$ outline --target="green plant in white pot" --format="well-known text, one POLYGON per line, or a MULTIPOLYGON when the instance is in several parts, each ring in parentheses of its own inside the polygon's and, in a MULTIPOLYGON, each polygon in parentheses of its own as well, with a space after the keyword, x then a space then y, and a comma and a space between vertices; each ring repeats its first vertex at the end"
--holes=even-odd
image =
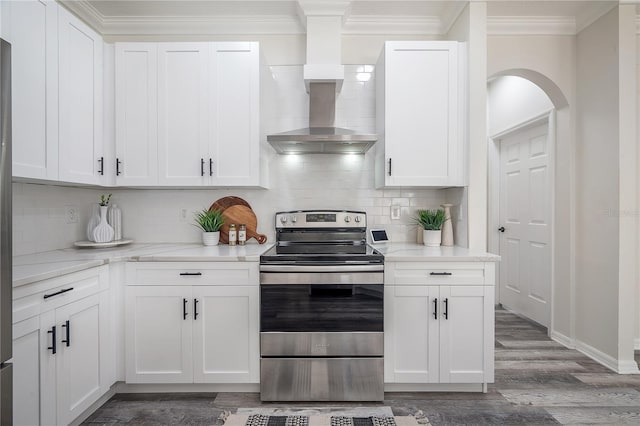
POLYGON ((414 219, 419 226, 423 229, 423 244, 427 246, 436 247, 441 245, 441 229, 446 219, 444 210, 440 209, 424 209, 422 210, 418 210, 417 215, 414 219))
POLYGON ((218 245, 220 238, 220 229, 223 225, 225 221, 222 211, 214 209, 212 210, 204 209, 195 213, 196 224, 202 231, 202 238, 204 246, 213 246, 218 245))

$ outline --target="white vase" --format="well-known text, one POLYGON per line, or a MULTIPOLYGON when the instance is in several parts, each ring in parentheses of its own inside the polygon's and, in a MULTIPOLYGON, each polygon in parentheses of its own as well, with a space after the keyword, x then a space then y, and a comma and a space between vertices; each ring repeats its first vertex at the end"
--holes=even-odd
POLYGON ((107 216, 108 206, 100 206, 100 223, 96 227, 93 232, 93 237, 95 242, 99 243, 103 243, 112 241, 114 236, 114 229, 108 224, 107 220, 107 216))
POLYGON ((93 232, 96 227, 100 222, 99 207, 101 207, 97 204, 92 204, 90 208, 90 215, 87 226, 87 240, 94 242, 93 232))
POLYGON ((431 247, 436 247, 440 246, 441 242, 441 230, 423 230, 423 245, 431 247))
POLYGON ((450 207, 452 207, 452 204, 444 204, 440 205, 444 208, 445 221, 442 226, 442 230, 441 245, 444 246, 454 246, 454 241, 453 230, 451 216, 450 207))
POLYGON ((115 203, 109 208, 108 215, 108 223, 113 227, 114 231, 114 240, 117 241, 122 239, 122 226, 121 211, 115 203))
POLYGON ((220 236, 220 231, 215 231, 217 232, 202 232, 202 236, 203 244, 206 246, 215 246, 219 244, 220 236))

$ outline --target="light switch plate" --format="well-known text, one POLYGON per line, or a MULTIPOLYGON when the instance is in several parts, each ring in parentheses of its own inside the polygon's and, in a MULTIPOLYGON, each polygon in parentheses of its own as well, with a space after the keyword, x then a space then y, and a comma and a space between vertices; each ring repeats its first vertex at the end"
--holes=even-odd
POLYGON ((401 206, 397 205, 392 205, 391 208, 391 219, 394 220, 399 220, 401 216, 401 206))

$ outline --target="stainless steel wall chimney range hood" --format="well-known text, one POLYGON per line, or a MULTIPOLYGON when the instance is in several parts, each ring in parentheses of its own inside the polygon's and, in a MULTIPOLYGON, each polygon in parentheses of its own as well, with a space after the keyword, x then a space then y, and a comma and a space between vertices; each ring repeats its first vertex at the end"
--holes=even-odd
POLYGON ((280 154, 301 153, 365 153, 377 140, 377 135, 358 133, 352 130, 334 126, 336 86, 336 82, 309 82, 309 127, 266 136, 267 140, 280 154))
POLYGON ((327 1, 323 0, 297 0, 306 25, 306 35, 307 55, 304 73, 305 84, 309 93, 309 127, 266 136, 267 140, 280 154, 295 153, 364 153, 377 141, 377 135, 359 133, 349 129, 335 127, 335 112, 336 90, 341 88, 344 77, 344 68, 341 64, 341 36, 343 19, 350 5, 350 1, 340 0, 327 1))

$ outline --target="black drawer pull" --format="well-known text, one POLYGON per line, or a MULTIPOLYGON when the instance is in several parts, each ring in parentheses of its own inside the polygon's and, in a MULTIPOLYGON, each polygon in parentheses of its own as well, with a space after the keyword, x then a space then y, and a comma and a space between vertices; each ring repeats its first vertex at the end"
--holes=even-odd
POLYGON ((56 327, 54 326, 52 326, 51 330, 48 330, 47 332, 48 334, 52 334, 52 346, 47 347, 47 349, 52 350, 52 354, 56 354, 56 327))
POLYGON ((122 161, 117 158, 116 159, 116 176, 119 176, 122 172, 120 170, 120 164, 122 164, 122 161))
POLYGON ((46 299, 59 295, 70 291, 74 289, 73 288, 72 286, 71 288, 63 289, 57 292, 50 294, 46 294, 43 296, 45 300, 46 299))
POLYGON ((204 166, 205 162, 204 158, 201 158, 201 176, 204 176, 205 172, 204 171, 204 166))
POLYGON ((453 274, 449 272, 430 272, 430 275, 433 276, 450 276, 453 274))
POLYGON ((393 159, 389 158, 388 163, 388 175, 391 176, 392 174, 392 160, 393 159))
POLYGON ((210 157, 209 162, 209 170, 210 176, 213 176, 213 161, 210 157))
POLYGON ((438 299, 436 298, 435 297, 433 302, 434 304, 434 311, 433 316, 434 314, 434 319, 437 320, 438 318, 438 312, 437 314, 438 308, 438 299))
POLYGON ((61 327, 65 328, 66 336, 66 338, 62 340, 62 343, 66 343, 66 346, 69 347, 70 345, 70 324, 68 319, 61 327))
POLYGON ((100 164, 100 170, 97 172, 101 175, 104 175, 104 157, 100 157, 100 159, 98 159, 98 161, 100 164))
POLYGON ((186 308, 187 306, 187 302, 188 302, 186 298, 183 298, 183 320, 186 320, 187 318, 187 312, 186 308))
POLYGON ((448 298, 445 298, 444 301, 444 313, 443 313, 445 320, 448 320, 448 298))
POLYGON ((180 276, 200 276, 203 274, 200 272, 184 272, 180 273, 180 276))
POLYGON ((198 314, 197 308, 198 300, 196 299, 194 299, 194 320, 197 320, 198 314))

